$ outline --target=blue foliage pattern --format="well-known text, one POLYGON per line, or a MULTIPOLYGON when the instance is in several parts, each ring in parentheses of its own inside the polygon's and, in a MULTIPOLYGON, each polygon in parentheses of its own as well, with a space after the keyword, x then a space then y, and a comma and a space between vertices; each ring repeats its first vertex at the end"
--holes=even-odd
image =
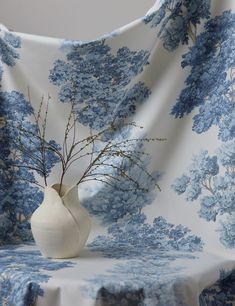
POLYGON ((219 138, 223 141, 228 141, 235 137, 235 107, 234 92, 235 74, 234 70, 235 64, 235 44, 234 40, 235 30, 235 14, 230 11, 225 11, 222 15, 209 20, 205 25, 205 31, 198 35, 194 46, 189 48, 189 52, 183 55, 182 67, 191 67, 191 72, 186 80, 186 86, 182 91, 178 99, 171 112, 175 117, 182 117, 186 114, 189 114, 194 108, 199 107, 199 113, 193 117, 193 130, 199 134, 208 131, 214 125, 218 126, 219 130, 219 138))
POLYGON ((5 245, 4 249, 0 249, 0 305, 29 306, 35 305, 38 296, 43 296, 44 292, 39 283, 47 282, 51 277, 46 272, 57 270, 73 266, 73 264, 68 261, 58 262, 42 257, 39 251, 23 250, 17 249, 13 247, 6 247, 5 245))
POLYGON ((222 270, 220 273, 220 277, 218 281, 212 286, 208 288, 204 289, 200 295, 200 306, 230 306, 234 305, 235 301, 235 269, 231 271, 226 271, 222 270))
MULTIPOLYGON (((31 123, 28 119, 33 113, 33 109, 29 102, 25 100, 24 95, 16 91, 9 92, 0 92, 0 162, 1 166, 0 171, 0 228, 0 244, 18 243, 24 241, 32 240, 32 236, 29 221, 29 217, 38 206, 42 200, 43 195, 40 189, 36 186, 31 185, 37 183, 34 173, 23 166, 26 164, 33 169, 37 167, 37 156, 39 151, 39 141, 32 135, 37 132, 37 128, 35 124, 31 123)), ((53 153, 46 153, 45 173, 47 177, 50 173, 51 169, 58 160, 53 153)), ((37 172, 42 176, 44 173, 37 172)))
POLYGON ((166 219, 160 216, 155 218, 152 225, 146 222, 146 215, 143 213, 138 213, 134 214, 127 214, 116 222, 107 227, 108 236, 97 236, 93 242, 87 245, 95 251, 101 251, 106 257, 117 258, 124 258, 129 259, 139 257, 143 255, 147 255, 153 251, 153 253, 169 251, 196 252, 202 250, 203 244, 201 238, 191 234, 191 231, 186 227, 182 225, 174 225, 170 223, 167 223, 166 219))
POLYGON ((60 102, 73 102, 77 118, 80 123, 93 129, 98 130, 123 119, 131 116, 135 114, 136 108, 139 105, 150 95, 150 91, 143 82, 136 82, 134 85, 130 86, 132 80, 143 71, 144 67, 148 62, 149 52, 144 50, 136 51, 131 51, 128 47, 123 47, 117 50, 115 54, 111 52, 111 48, 105 43, 105 39, 87 43, 81 43, 77 41, 65 42, 66 48, 66 61, 59 59, 55 61, 53 69, 50 70, 49 80, 55 85, 60 86, 59 96, 60 102))
MULTIPOLYGON (((30 227, 27 217, 37 206, 42 199, 42 194, 37 187, 31 187, 28 181, 35 181, 33 173, 23 168, 12 166, 19 161, 18 153, 15 145, 15 141, 19 136, 19 125, 23 128, 29 130, 35 127, 25 119, 32 114, 32 108, 21 93, 14 91, 11 92, 0 92, 0 144, 1 148, 0 153, 0 165, 1 163, 0 173, 0 245, 5 244, 31 240, 32 238, 30 227)), ((7 31, 5 31, 4 36, 0 38, 0 48, 1 62, 9 66, 14 66, 20 55, 14 50, 21 47, 21 43, 20 39, 7 31)), ((3 71, 2 66, 0 66, 0 73, 2 77, 3 71)))
POLYGON ((206 22, 203 32, 197 36, 194 46, 189 48, 189 52, 183 56, 182 67, 191 66, 191 72, 186 80, 186 88, 183 89, 176 103, 172 109, 171 114, 180 118, 189 113, 195 108, 199 106, 199 113, 193 117, 193 125, 192 130, 200 134, 206 132, 214 125, 218 127, 218 138, 224 142, 217 150, 215 156, 209 156, 208 150, 202 150, 197 156, 193 156, 192 163, 188 168, 188 172, 176 179, 172 186, 176 193, 185 195, 187 201, 194 201, 199 199, 201 207, 198 215, 208 221, 216 221, 218 215, 223 215, 224 219, 220 223, 218 231, 220 232, 220 240, 226 247, 231 248, 235 247, 235 192, 235 167, 235 108, 234 89, 235 75, 234 71, 235 63, 235 46, 234 42, 235 28, 235 14, 230 10, 206 22))
POLYGON ((20 38, 14 35, 8 31, 6 30, 0 29, 0 82, 2 79, 3 69, 3 65, 1 64, 7 64, 5 65, 13 67, 16 63, 16 60, 19 59, 19 54, 17 49, 21 48, 21 45, 20 38))
POLYGON ((235 234, 235 214, 233 210, 233 213, 227 216, 226 221, 220 222, 219 230, 220 234, 220 240, 223 244, 229 248, 234 248, 235 234))
MULTIPOLYGON (((42 200, 43 194, 37 186, 37 181, 33 172, 24 167, 25 164, 32 169, 38 169, 38 155, 40 143, 36 135, 39 128, 35 124, 31 123, 29 119, 32 115, 34 111, 30 103, 25 98, 23 94, 17 91, 5 92, 0 90, 0 166, 0 238, 0 245, 32 240, 32 236, 29 221, 30 216, 42 200)), ((6 30, 1 29, 0 46, 0 57, 1 63, 11 67, 16 66, 16 60, 20 58, 19 54, 16 49, 21 48, 21 42, 20 38, 6 30)), ((49 151, 45 153, 45 166, 42 172, 36 174, 43 176, 48 177, 52 168, 59 159, 54 154, 49 151)), ((50 144, 57 148, 58 146, 54 140, 50 140, 50 144)), ((3 74, 3 69, 0 64, 0 81, 3 74)))
POLYGON ((88 210, 90 214, 94 215, 102 220, 103 224, 109 224, 114 222, 128 214, 133 214, 137 212, 140 212, 143 207, 152 203, 157 194, 156 191, 156 184, 164 174, 154 170, 149 176, 146 172, 151 159, 150 156, 142 155, 138 152, 144 152, 144 142, 140 140, 145 138, 140 136, 134 141, 132 141, 127 144, 123 144, 124 140, 130 139, 132 129, 128 128, 122 128, 113 136, 112 143, 117 145, 121 149, 133 152, 132 157, 135 163, 124 157, 115 157, 111 156, 108 160, 106 156, 104 163, 106 165, 110 164, 116 166, 122 164, 122 168, 129 177, 134 179, 140 186, 149 191, 144 191, 141 189, 133 189, 133 182, 124 176, 122 178, 115 169, 106 166, 102 166, 98 169, 100 173, 109 173, 115 179, 109 179, 109 182, 113 185, 101 184, 97 184, 97 187, 91 186, 85 189, 88 195, 90 196, 82 201, 83 206, 88 210))
POLYGON ((208 221, 216 221, 217 215, 226 215, 229 219, 229 224, 227 220, 222 222, 220 230, 221 234, 221 241, 228 247, 233 247, 235 234, 234 224, 235 200, 235 174, 233 170, 235 165, 235 147, 234 143, 227 142, 218 149, 218 155, 210 156, 206 150, 202 150, 199 154, 193 156, 191 165, 188 167, 188 171, 180 177, 176 179, 172 186, 176 193, 180 195, 185 193, 186 200, 191 201, 200 200, 200 209, 198 212, 199 216, 208 221), (230 229, 225 230, 229 226, 230 229))
POLYGON ((202 251, 203 243, 200 237, 193 235, 189 229, 181 224, 175 225, 169 223, 162 217, 156 217, 153 221, 152 225, 147 222, 145 214, 141 213, 126 215, 126 216, 111 225, 107 229, 109 235, 97 236, 93 242, 88 245, 92 250, 102 252, 103 256, 110 258, 123 259, 128 260, 128 262, 116 264, 114 268, 107 270, 108 274, 98 275, 88 280, 90 285, 82 288, 83 294, 96 298, 97 303, 104 303, 104 305, 156 305, 163 306, 183 305, 185 306, 183 296, 181 296, 180 289, 186 279, 180 275, 184 268, 180 265, 172 265, 170 264, 178 259, 191 260, 196 258, 196 252, 202 251))
POLYGON ((106 274, 99 274, 88 280, 89 283, 81 289, 84 295, 92 298, 96 300, 97 305, 132 306, 148 306, 152 305, 165 306, 173 306, 177 305, 184 306, 188 306, 189 304, 185 302, 185 298, 182 290, 187 283, 187 279, 180 275, 184 268, 183 266, 171 266, 171 262, 179 258, 184 259, 184 261, 195 259, 192 255, 182 254, 177 257, 167 253, 164 253, 155 255, 150 253, 149 256, 143 256, 122 264, 116 264, 114 268, 108 269, 106 274))
POLYGON ((209 19, 210 15, 210 8, 211 0, 199 0, 195 1, 187 0, 164 0, 163 3, 159 9, 144 17, 143 22, 149 25, 154 28, 159 26, 160 28, 157 35, 162 39, 164 48, 170 51, 175 51, 180 44, 188 44, 190 38, 193 42, 196 36, 197 26, 204 19, 209 19))

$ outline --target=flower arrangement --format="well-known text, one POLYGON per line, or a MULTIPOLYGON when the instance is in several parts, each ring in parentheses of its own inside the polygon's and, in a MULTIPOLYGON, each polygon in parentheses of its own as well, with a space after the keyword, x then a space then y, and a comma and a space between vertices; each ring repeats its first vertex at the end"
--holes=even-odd
MULTIPOLYGON (((155 178, 140 164, 142 163, 141 156, 150 155, 142 150, 136 149, 136 143, 143 143, 153 141, 164 141, 164 138, 133 138, 123 139, 119 141, 114 137, 109 137, 124 128, 144 128, 138 125, 134 122, 124 123, 120 124, 113 122, 102 130, 95 133, 90 132, 88 137, 81 139, 77 136, 77 125, 76 114, 74 110, 74 103, 72 102, 64 132, 63 141, 61 145, 57 144, 54 140, 47 140, 46 134, 49 106, 51 99, 50 94, 46 99, 42 96, 37 113, 32 106, 29 89, 28 91, 28 99, 32 109, 32 115, 35 123, 28 130, 26 126, 17 125, 13 127, 18 130, 18 137, 14 141, 18 151, 22 153, 21 156, 13 166, 34 171, 42 177, 44 182, 44 186, 39 184, 36 180, 30 182, 43 187, 48 185, 47 180, 51 169, 58 161, 61 166, 61 172, 59 180, 60 187, 59 194, 61 196, 62 186, 66 175, 72 166, 77 162, 84 158, 91 158, 85 170, 79 180, 77 180, 76 185, 89 181, 97 181, 114 186, 115 182, 123 177, 131 183, 131 190, 141 190, 148 193, 148 189, 141 186, 136 178, 129 175, 125 169, 128 162, 138 167, 150 178, 155 181, 155 178)), ((160 189, 159 185, 155 182, 156 188, 160 189)), ((130 187, 128 190, 121 191, 130 191, 130 187)))

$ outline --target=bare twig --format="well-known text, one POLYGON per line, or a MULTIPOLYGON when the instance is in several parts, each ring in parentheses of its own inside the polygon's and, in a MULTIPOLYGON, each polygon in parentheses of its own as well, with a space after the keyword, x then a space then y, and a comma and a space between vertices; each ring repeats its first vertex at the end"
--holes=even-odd
MULTIPOLYGON (((143 188, 137 178, 133 178, 129 171, 134 166, 144 173, 153 181, 160 191, 161 190, 154 177, 144 168, 142 157, 149 154, 138 148, 137 144, 156 141, 165 141, 165 138, 134 138, 119 140, 114 140, 104 141, 108 133, 114 133, 126 127, 143 128, 134 122, 126 123, 115 125, 114 121, 106 128, 99 132, 93 134, 91 128, 89 136, 83 139, 77 139, 76 126, 77 121, 74 109, 75 103, 73 100, 71 103, 71 107, 65 129, 62 147, 60 150, 46 140, 46 131, 48 116, 50 96, 49 95, 44 109, 43 105, 45 104, 43 95, 36 115, 33 109, 33 115, 36 126, 36 132, 32 131, 27 131, 23 126, 19 126, 20 136, 14 143, 17 151, 23 152, 33 163, 19 165, 13 157, 14 162, 11 167, 26 168, 41 174, 44 179, 44 184, 47 185, 46 151, 51 151, 58 157, 61 164, 61 173, 59 187, 59 194, 61 195, 63 181, 66 174, 72 165, 77 161, 85 157, 90 157, 90 161, 81 177, 76 184, 78 185, 84 182, 93 181, 98 181, 119 189, 124 191, 137 190, 141 190, 147 192, 149 188, 143 188), (24 144, 21 137, 28 137, 32 143, 36 140, 39 146, 38 150, 32 150, 24 144), (123 178, 131 182, 134 188, 123 189, 120 185, 114 182, 123 182, 123 178), (99 145, 100 149, 95 149, 96 141, 99 145), (86 152, 89 147, 91 147, 91 151, 86 152), (111 162, 114 156, 115 164, 111 162), (108 168, 111 170, 109 174, 108 168), (32 164, 35 162, 36 166, 32 164), (105 169, 102 171, 103 166, 105 169)), ((29 102, 32 106, 29 88, 28 95, 29 102)), ((35 183, 39 186, 41 184, 35 183)))

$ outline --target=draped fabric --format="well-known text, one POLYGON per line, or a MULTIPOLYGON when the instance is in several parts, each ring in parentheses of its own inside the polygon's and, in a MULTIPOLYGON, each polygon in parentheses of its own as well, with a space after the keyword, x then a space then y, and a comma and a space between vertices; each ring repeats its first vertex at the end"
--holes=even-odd
MULTIPOLYGON (((9 31, 3 24, 0 28, 0 250, 0 305, 29 306, 119 305, 172 306, 235 306, 235 49, 235 4, 233 0, 165 0, 159 1, 142 17, 110 33, 91 41, 76 41, 38 36, 9 31), (79 257, 66 260, 43 258, 33 240, 30 227, 30 216, 42 201, 45 177, 49 186, 58 182, 61 169, 57 156, 52 152, 44 153, 45 166, 43 171, 39 171, 37 128, 34 115, 47 104, 47 118, 45 136, 50 145, 60 150, 62 145, 69 114, 72 106, 76 122, 76 135, 80 140, 98 133, 115 122, 119 128, 104 136, 101 145, 112 139, 123 151, 127 150, 138 163, 125 161, 125 175, 115 181, 116 168, 103 165, 101 169, 106 175, 106 182, 89 180, 79 185, 79 197, 92 219, 92 230, 87 243, 79 257), (128 177, 134 178, 142 188, 135 190, 129 188, 133 182, 128 177)), ((90 156, 86 155, 70 167, 64 182, 69 185, 75 184, 82 176, 90 160, 90 156)), ((110 155, 107 164, 118 165, 119 157, 110 155)), ((97 148, 92 148, 94 156, 97 148)))

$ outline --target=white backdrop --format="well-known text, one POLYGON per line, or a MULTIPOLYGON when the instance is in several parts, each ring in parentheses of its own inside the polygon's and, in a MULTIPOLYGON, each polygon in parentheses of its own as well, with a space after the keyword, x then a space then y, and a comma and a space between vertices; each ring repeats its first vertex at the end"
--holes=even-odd
POLYGON ((39 1, 33 0, 0 0, 0 22, 14 31, 62 38, 84 40, 93 39, 103 34, 107 33, 144 15, 149 8, 154 4, 155 0, 117 0, 119 1, 101 0, 97 1, 91 0, 43 0, 39 1))

